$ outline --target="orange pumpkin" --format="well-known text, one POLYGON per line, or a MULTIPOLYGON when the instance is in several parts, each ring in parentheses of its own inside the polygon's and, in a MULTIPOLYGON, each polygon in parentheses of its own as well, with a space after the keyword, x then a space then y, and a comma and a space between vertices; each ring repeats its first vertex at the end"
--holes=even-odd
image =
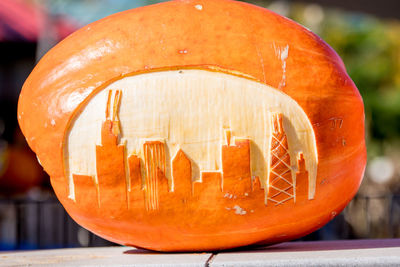
POLYGON ((301 237, 321 227, 340 212, 355 194, 360 184, 366 164, 366 152, 364 138, 364 113, 362 99, 338 55, 318 37, 298 24, 269 11, 246 3, 223 0, 178 0, 131 10, 113 15, 82 28, 61 42, 43 57, 24 84, 19 101, 18 119, 24 134, 48 173, 58 198, 74 220, 97 235, 117 243, 162 251, 197 251, 226 249, 245 245, 274 243, 301 237))

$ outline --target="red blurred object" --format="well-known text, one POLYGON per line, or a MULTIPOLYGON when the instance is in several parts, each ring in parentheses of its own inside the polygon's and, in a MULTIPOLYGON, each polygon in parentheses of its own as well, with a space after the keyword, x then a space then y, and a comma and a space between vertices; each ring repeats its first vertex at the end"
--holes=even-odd
POLYGON ((50 29, 56 35, 57 39, 61 40, 78 28, 78 25, 68 18, 60 16, 52 16, 45 8, 30 1, 16 0, 0 0, 0 41, 15 41, 36 42, 44 32, 46 32, 50 29))
POLYGON ((41 187, 49 182, 49 178, 38 161, 34 152, 28 146, 19 128, 17 128, 14 134, 14 140, 13 144, 8 144, 4 141, 0 142, 0 194, 9 196, 26 193, 26 192, 35 187, 41 187))
POLYGON ((36 186, 40 186, 43 182, 45 178, 45 175, 42 168, 38 163, 36 159, 35 154, 26 147, 10 146, 4 150, 0 156, 0 161, 2 161, 0 172, 0 193, 8 195, 23 193, 36 186))

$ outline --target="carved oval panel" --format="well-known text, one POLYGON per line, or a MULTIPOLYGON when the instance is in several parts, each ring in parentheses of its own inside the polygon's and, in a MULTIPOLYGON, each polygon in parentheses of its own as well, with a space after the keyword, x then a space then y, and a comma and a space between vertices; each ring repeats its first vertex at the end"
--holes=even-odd
MULTIPOLYGON (((194 194, 197 186, 218 186, 223 196, 228 198, 241 194, 247 195, 257 186, 264 190, 264 205, 283 205, 289 201, 296 203, 296 179, 308 179, 308 199, 313 199, 316 192, 316 181, 318 158, 314 131, 306 114, 292 98, 276 89, 248 79, 224 73, 190 69, 155 72, 126 77, 111 84, 92 97, 75 116, 66 134, 66 144, 64 148, 64 161, 70 198, 79 202, 77 183, 89 183, 96 192, 99 207, 112 200, 103 196, 102 186, 120 187, 121 201, 129 201, 129 194, 135 186, 144 192, 143 206, 148 210, 156 210, 163 206, 158 197, 160 190, 166 190, 173 195, 178 189, 184 191, 188 199, 194 194), (202 183, 208 176, 218 180, 211 184, 202 183), (159 183, 168 184, 164 188, 159 183)), ((238 215, 244 212, 240 207, 232 207, 238 215)))

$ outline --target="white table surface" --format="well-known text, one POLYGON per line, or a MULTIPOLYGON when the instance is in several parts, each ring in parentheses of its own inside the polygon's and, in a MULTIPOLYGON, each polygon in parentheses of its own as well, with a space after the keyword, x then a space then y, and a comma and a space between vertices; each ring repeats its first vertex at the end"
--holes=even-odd
POLYGON ((160 253, 126 247, 77 248, 71 249, 60 249, 17 252, 0 252, 0 266, 400 266, 400 239, 393 239, 377 240, 330 241, 304 242, 288 242, 268 247, 210 253, 160 253))

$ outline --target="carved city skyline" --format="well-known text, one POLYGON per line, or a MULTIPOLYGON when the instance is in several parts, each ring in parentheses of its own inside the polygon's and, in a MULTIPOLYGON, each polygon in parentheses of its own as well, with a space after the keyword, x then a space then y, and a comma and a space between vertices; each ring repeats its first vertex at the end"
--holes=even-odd
MULTIPOLYGON (((290 201, 296 202, 296 179, 299 175, 304 179, 309 179, 303 155, 300 151, 297 156, 297 166, 291 166, 291 162, 287 137, 283 125, 283 113, 274 113, 271 117, 272 132, 270 149, 269 174, 264 185, 258 176, 252 176, 251 167, 250 139, 235 137, 229 129, 223 129, 226 140, 226 144, 221 144, 221 169, 213 171, 201 171, 198 179, 192 180, 192 160, 186 155, 184 150, 180 148, 175 155, 171 157, 171 175, 169 180, 167 176, 167 143, 161 139, 144 141, 142 148, 142 158, 139 153, 126 154, 126 145, 121 140, 120 136, 121 132, 118 114, 122 93, 119 89, 114 91, 108 90, 105 112, 105 118, 101 126, 101 144, 96 145, 96 177, 72 173, 75 188, 83 184, 93 188, 99 207, 110 201, 109 196, 104 198, 101 190, 110 185, 117 189, 111 201, 126 202, 128 209, 132 198, 140 198, 148 211, 160 209, 160 202, 159 193, 164 191, 170 194, 178 194, 184 199, 189 200, 194 197, 201 187, 217 187, 224 197, 247 196, 256 190, 264 190, 265 200, 265 205, 282 205, 290 201)), ((76 197, 80 199, 82 192, 76 192, 76 197)))

